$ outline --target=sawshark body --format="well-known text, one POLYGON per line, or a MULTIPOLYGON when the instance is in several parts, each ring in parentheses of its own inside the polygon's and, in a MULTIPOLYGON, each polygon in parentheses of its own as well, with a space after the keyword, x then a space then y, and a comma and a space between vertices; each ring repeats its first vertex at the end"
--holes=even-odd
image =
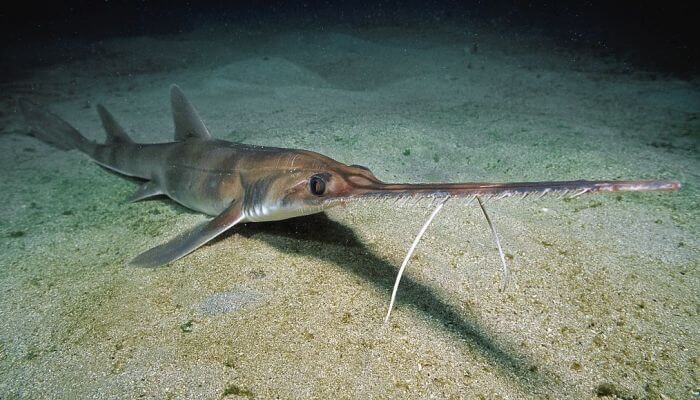
POLYGON ((214 139, 191 104, 176 85, 171 86, 171 99, 175 129, 175 142, 148 144, 135 143, 104 107, 98 105, 98 112, 108 137, 106 143, 100 144, 89 140, 63 120, 28 101, 20 101, 20 107, 35 137, 64 150, 77 149, 104 167, 124 175, 145 180, 130 200, 135 201, 161 195, 165 195, 186 207, 215 217, 188 232, 143 253, 131 261, 132 265, 148 267, 160 266, 179 259, 239 223, 281 220, 321 212, 328 208, 351 201, 371 199, 433 198, 443 202, 450 198, 499 198, 519 195, 556 193, 577 195, 593 192, 676 190, 681 186, 677 181, 569 181, 553 182, 394 184, 381 181, 365 167, 345 164, 311 151, 249 145, 214 139))

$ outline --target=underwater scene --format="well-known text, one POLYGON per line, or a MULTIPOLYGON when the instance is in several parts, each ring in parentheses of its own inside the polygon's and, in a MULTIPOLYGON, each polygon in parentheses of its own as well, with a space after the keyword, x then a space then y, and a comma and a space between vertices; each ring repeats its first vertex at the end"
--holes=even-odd
POLYGON ((526 2, 512 1, 251 2, 29 2, 1 13, 0 112, 0 363, 0 399, 700 399, 700 68, 693 14, 683 2, 526 2))

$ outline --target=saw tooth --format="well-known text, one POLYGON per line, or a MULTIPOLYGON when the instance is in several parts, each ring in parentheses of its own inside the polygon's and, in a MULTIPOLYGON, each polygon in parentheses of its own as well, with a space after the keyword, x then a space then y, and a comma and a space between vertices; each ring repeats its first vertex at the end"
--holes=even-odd
POLYGON ((589 190, 588 188, 584 188, 570 196, 571 199, 575 198, 588 192, 589 190))

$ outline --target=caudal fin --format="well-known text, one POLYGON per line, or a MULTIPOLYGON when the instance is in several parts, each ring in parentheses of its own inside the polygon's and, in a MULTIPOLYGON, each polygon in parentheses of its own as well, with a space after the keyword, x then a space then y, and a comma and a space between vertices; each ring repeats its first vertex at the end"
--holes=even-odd
POLYGON ((62 150, 69 150, 76 149, 86 153, 90 154, 96 143, 89 140, 73 127, 62 119, 39 106, 25 99, 19 100, 19 107, 25 119, 31 130, 30 134, 48 144, 62 150))

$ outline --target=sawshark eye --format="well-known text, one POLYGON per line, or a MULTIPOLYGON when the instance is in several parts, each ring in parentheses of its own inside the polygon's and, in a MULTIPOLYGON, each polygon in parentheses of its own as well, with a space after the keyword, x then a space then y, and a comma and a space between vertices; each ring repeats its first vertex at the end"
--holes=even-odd
POLYGON ((309 188, 312 194, 316 196, 322 196, 325 192, 326 188, 326 184, 322 177, 321 177, 317 175, 310 178, 309 183, 309 188))

